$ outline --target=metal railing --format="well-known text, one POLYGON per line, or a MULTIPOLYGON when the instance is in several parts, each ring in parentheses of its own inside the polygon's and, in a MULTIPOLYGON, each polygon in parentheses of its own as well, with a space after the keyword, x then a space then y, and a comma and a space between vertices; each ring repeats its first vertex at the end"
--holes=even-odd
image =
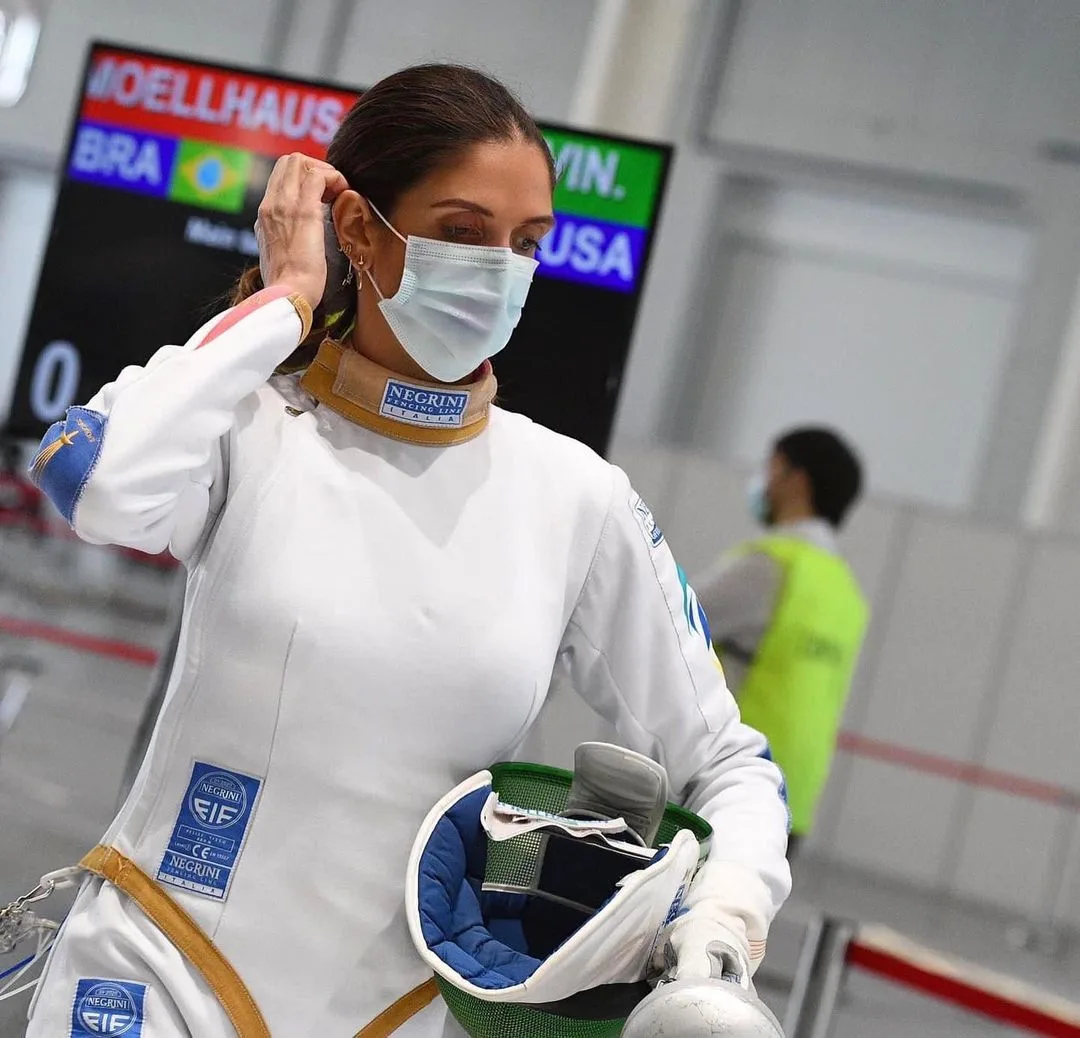
POLYGON ((783 1023, 786 1038, 830 1038, 840 992, 851 970, 861 970, 996 1023, 1052 1038, 1080 1038, 1080 1005, 1007 975, 935 951, 886 928, 817 914, 809 921, 783 1023))

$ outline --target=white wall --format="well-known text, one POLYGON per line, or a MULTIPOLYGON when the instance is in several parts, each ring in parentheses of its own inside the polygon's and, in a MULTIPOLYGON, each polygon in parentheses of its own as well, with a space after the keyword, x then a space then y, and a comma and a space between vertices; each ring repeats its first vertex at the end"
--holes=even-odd
POLYGON ((709 129, 716 139, 745 146, 777 148, 831 159, 979 182, 1024 186, 1039 159, 1035 151, 1044 140, 1080 138, 1080 71, 1075 60, 1080 44, 1080 23, 1073 0, 920 0, 898 4, 895 0, 799 0, 785 5, 766 0, 742 0, 733 48, 709 129))
MULTIPOLYGON (((787 188, 870 199, 878 206, 908 209, 904 220, 917 222, 927 213, 974 222, 1027 226, 1030 236, 1027 259, 1015 296, 1008 334, 985 351, 989 372, 959 365, 984 381, 980 392, 967 394, 972 413, 956 400, 955 422, 985 427, 987 394, 994 395, 972 479, 963 496, 977 515, 1017 522, 1037 465, 1063 341, 1080 277, 1080 203, 1075 166, 1050 163, 1037 147, 1045 138, 1075 139, 1080 81, 1069 56, 1079 21, 1070 2, 1018 4, 1003 0, 924 0, 906 5, 879 0, 803 0, 781 6, 762 0, 738 2, 704 4, 672 132, 681 147, 620 410, 616 442, 623 446, 709 442, 695 424, 701 411, 700 372, 715 359, 717 312, 717 280, 729 273, 734 246, 723 230, 739 194, 728 178, 766 179, 787 188)), ((928 284, 915 305, 932 315, 934 286, 928 284)), ((847 300, 858 300, 864 288, 856 275, 847 281, 847 300)), ((887 365, 875 375, 882 384, 892 376, 887 365)))
POLYGON ((758 461, 777 431, 793 424, 823 423, 843 428, 869 460, 870 483, 876 491, 899 498, 958 508, 973 506, 987 432, 991 427, 1028 262, 1028 232, 1013 225, 751 182, 729 193, 724 227, 725 261, 716 274, 713 309, 715 330, 701 342, 700 364, 686 384, 685 400, 701 394, 696 411, 688 405, 686 439, 717 458, 746 463, 758 461))
POLYGON ((554 121, 565 120, 569 112, 593 14, 594 0, 509 0, 366 0, 355 5, 345 33, 340 62, 333 75, 345 82, 369 84, 403 66, 421 61, 452 60, 479 66, 498 76, 519 93, 538 117, 554 121))

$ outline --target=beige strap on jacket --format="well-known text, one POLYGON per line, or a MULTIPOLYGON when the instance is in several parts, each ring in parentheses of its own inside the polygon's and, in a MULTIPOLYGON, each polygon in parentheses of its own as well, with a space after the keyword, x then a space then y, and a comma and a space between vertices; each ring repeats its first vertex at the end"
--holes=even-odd
POLYGON ((259 1008, 234 968, 192 918, 152 879, 134 862, 112 847, 98 845, 79 862, 82 868, 110 882, 134 901, 170 940, 199 973, 217 997, 239 1038, 270 1038, 270 1032, 259 1008))
MULTIPOLYGON (((270 1032, 258 1006, 236 971, 212 941, 180 905, 133 861, 112 847, 98 845, 79 862, 83 869, 111 883, 134 901, 149 919, 154 922, 199 973, 214 993, 240 1038, 270 1038, 270 1032)), ((438 994, 437 983, 432 979, 408 992, 358 1032, 355 1038, 386 1038, 433 1001, 438 994)))
POLYGON ((387 1038, 406 1022, 412 1018, 433 1001, 439 993, 435 979, 429 979, 403 996, 358 1032, 355 1038, 387 1038))

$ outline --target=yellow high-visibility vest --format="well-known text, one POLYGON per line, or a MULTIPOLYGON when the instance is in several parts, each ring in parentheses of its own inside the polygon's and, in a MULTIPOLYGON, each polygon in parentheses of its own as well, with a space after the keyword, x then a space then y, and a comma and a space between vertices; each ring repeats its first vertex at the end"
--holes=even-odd
POLYGON ((763 553, 776 561, 783 577, 774 614, 755 655, 737 700, 745 723, 761 731, 769 741, 773 758, 785 773, 793 833, 803 835, 809 830, 831 766, 839 726, 869 619, 869 607, 848 564, 843 559, 805 541, 793 537, 771 536, 743 545, 739 554, 763 553))

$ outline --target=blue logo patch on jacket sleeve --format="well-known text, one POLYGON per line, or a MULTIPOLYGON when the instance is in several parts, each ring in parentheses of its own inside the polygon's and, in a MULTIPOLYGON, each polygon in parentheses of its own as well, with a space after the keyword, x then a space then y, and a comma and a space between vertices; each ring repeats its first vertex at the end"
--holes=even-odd
POLYGON ((103 1036, 124 1036, 128 1038, 142 1038, 145 1015, 146 984, 129 981, 93 978, 79 978, 72 1011, 70 1038, 99 1038, 103 1036))
POLYGON ((664 540, 663 532, 645 501, 638 494, 633 494, 630 502, 635 518, 645 534, 649 544, 653 549, 658 548, 664 540))
POLYGON ((50 499, 68 522, 72 524, 75 509, 100 455, 107 418, 101 413, 83 407, 72 407, 67 412, 64 420, 56 422, 48 429, 29 470, 30 478, 50 499))
POLYGON ((168 845, 156 877, 160 882, 222 901, 226 899, 229 887, 254 811, 262 782, 261 779, 196 760, 168 845))

